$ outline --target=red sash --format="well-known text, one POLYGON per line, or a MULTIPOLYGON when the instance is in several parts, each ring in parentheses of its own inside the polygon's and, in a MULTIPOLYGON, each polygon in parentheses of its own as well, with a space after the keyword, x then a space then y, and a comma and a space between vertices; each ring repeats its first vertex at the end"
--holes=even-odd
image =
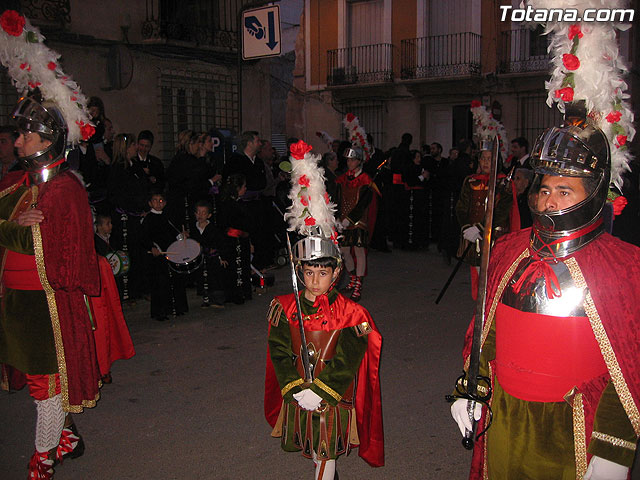
POLYGON ((29 255, 21 254, 11 250, 7 249, 6 254, 5 268, 3 274, 3 283, 5 287, 17 290, 43 290, 38 274, 34 255, 29 255))
POLYGON ((496 375, 503 389, 512 396, 526 401, 549 402, 560 402, 571 389, 607 372, 607 369, 587 317, 559 317, 520 311, 500 303, 496 313, 496 375))

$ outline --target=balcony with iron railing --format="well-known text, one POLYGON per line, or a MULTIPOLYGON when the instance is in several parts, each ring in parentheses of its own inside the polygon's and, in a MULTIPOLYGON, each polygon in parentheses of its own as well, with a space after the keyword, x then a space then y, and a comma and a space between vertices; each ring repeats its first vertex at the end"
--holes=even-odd
POLYGON ((328 63, 327 86, 339 86, 357 84, 366 84, 387 83, 393 81, 393 59, 394 45, 385 43, 336 49, 327 51, 328 63))
POLYGON ((499 45, 499 73, 519 73, 548 72, 550 65, 550 57, 547 51, 549 41, 548 36, 540 35, 538 31, 526 29, 519 29, 502 32, 499 45))
POLYGON ((406 79, 444 78, 458 76, 471 76, 480 74, 481 54, 481 36, 471 32, 424 37, 401 40, 401 78, 406 79))
POLYGON ((146 0, 146 18, 143 22, 141 33, 146 43, 157 44, 164 43, 231 52, 236 51, 238 46, 237 17, 240 10, 250 0, 225 0, 214 2, 207 0, 195 0, 188 2, 176 2, 172 0, 146 0))

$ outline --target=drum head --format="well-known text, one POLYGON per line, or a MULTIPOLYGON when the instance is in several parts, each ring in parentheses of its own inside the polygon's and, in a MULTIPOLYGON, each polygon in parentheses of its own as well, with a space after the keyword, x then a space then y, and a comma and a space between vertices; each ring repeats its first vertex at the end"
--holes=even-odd
POLYGON ((179 273, 190 273, 198 269, 202 263, 201 247, 199 243, 192 239, 185 239, 173 242, 168 248, 166 257, 172 270, 179 273))

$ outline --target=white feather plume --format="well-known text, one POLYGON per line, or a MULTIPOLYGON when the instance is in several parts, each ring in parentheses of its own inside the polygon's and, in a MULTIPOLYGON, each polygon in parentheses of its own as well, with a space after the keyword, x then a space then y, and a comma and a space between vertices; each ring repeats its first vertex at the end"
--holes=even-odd
POLYGON ((343 121, 343 122, 349 133, 349 140, 354 148, 362 148, 364 155, 364 162, 367 162, 373 154, 371 146, 367 140, 367 136, 364 128, 360 125, 358 117, 351 113, 347 113, 343 121))
MULTIPOLYGON (((545 83, 548 93, 547 104, 551 107, 555 101, 561 113, 565 111, 565 103, 561 96, 560 90, 568 87, 573 89, 573 100, 585 100, 588 113, 597 126, 605 133, 610 143, 611 157, 611 183, 620 188, 622 187, 622 175, 628 170, 632 155, 625 144, 633 139, 635 132, 633 125, 634 115, 628 102, 627 85, 623 78, 628 69, 619 53, 616 31, 626 29, 629 25, 606 22, 582 22, 574 25, 564 22, 553 22, 545 24, 545 32, 551 39, 549 47, 553 68, 551 79, 545 83), (571 53, 579 59, 579 68, 570 71, 566 68, 563 59, 565 55, 571 53), (570 34, 578 36, 577 45, 573 52, 574 40, 569 38, 571 28, 575 30, 570 34), (572 74, 573 85, 567 83, 567 74, 572 74), (575 28, 579 28, 580 37, 576 32, 575 28)), ((556 0, 528 0, 528 5, 535 9, 544 8, 576 8, 582 16, 586 8, 624 8, 628 6, 628 0, 564 0, 560 2, 556 0)))
POLYGON ((292 203, 284 216, 289 225, 288 231, 296 231, 305 236, 314 235, 320 235, 335 242, 337 238, 337 229, 338 225, 335 219, 336 205, 330 201, 325 186, 324 168, 317 166, 322 157, 310 152, 311 147, 305 144, 302 140, 292 146, 290 160, 292 166, 291 175, 291 189, 288 196, 292 203), (303 158, 297 158, 296 152, 305 152, 303 158))
POLYGON ((56 103, 65 119, 68 127, 68 142, 74 144, 87 139, 83 137, 82 126, 91 125, 86 106, 86 99, 75 82, 63 72, 59 64, 60 54, 50 49, 42 43, 46 40, 36 27, 32 26, 28 19, 24 17, 25 23, 22 33, 18 36, 8 34, 4 29, 0 27, 0 62, 7 68, 15 86, 20 93, 24 95, 27 91, 39 88, 44 98, 56 103))
POLYGON ((486 107, 478 101, 473 102, 470 109, 472 113, 474 122, 474 130, 476 135, 480 137, 481 141, 493 141, 493 140, 497 132, 500 143, 500 151, 502 154, 502 158, 506 158, 507 150, 506 146, 508 141, 507 133, 502 123, 496 120, 486 107))

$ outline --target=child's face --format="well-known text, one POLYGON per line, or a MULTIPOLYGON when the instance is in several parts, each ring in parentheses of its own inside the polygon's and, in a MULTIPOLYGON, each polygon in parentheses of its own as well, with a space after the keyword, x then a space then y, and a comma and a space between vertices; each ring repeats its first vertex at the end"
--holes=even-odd
POLYGON ((208 208, 203 206, 198 206, 195 213, 196 219, 199 222, 203 223, 211 217, 211 213, 210 213, 208 208))
POLYGON ((315 297, 325 294, 329 289, 335 278, 335 273, 333 267, 324 267, 303 265, 303 276, 306 289, 315 297))
POLYGON ((161 195, 153 195, 150 201, 149 202, 150 207, 155 210, 158 211, 162 211, 165 206, 166 203, 164 197, 161 195))
POLYGON ((101 234, 104 235, 110 235, 112 231, 112 223, 110 218, 106 218, 108 219, 103 219, 101 223, 96 225, 96 231, 101 234))

